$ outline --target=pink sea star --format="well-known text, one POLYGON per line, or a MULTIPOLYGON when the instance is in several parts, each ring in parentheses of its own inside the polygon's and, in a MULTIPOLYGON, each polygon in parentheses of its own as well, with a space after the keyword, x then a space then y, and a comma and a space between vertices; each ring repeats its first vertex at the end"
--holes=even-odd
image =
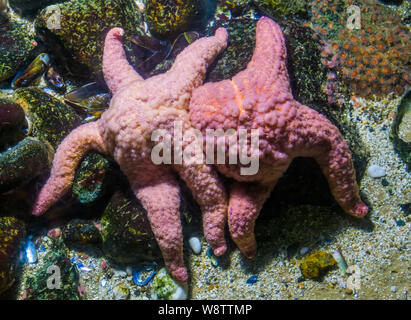
MULTIPOLYGON (((255 221, 263 204, 294 157, 314 157, 328 180, 333 196, 347 213, 356 217, 362 217, 367 214, 368 208, 360 198, 350 151, 338 129, 322 115, 294 100, 290 89, 289 78, 286 66, 286 50, 285 41, 280 27, 273 21, 265 16, 258 21, 256 36, 256 46, 252 59, 245 70, 239 73, 230 80, 224 80, 217 83, 207 83, 194 90, 190 104, 190 118, 192 125, 202 131, 206 141, 206 129, 220 129, 227 130, 231 128, 240 129, 259 129, 259 171, 253 175, 240 175, 241 165, 219 164, 218 169, 221 173, 235 180, 230 189, 228 221, 231 236, 243 254, 251 259, 256 253, 256 243, 254 233, 255 221)), ((226 142, 226 158, 228 158, 228 142, 226 142)))
MULTIPOLYGON (((217 174, 211 166, 205 164, 189 164, 184 162, 180 165, 155 165, 150 158, 154 144, 151 140, 152 132, 157 129, 165 129, 173 137, 173 123, 178 120, 182 122, 184 131, 190 129, 188 106, 192 90, 202 84, 206 72, 206 68, 226 46, 227 38, 226 30, 221 28, 217 30, 215 36, 199 39, 181 52, 168 72, 145 80, 128 64, 121 41, 124 31, 119 28, 112 28, 106 36, 103 59, 103 71, 106 82, 113 94, 109 109, 103 113, 100 120, 79 126, 65 138, 56 151, 50 178, 42 189, 34 206, 33 215, 41 215, 70 188, 76 167, 86 151, 93 149, 103 154, 112 156, 126 175, 136 196, 140 200, 147 212, 152 229, 162 252, 165 263, 172 276, 182 282, 187 281, 187 274, 183 259, 183 240, 179 209, 180 200, 178 182, 173 170, 184 180, 202 209, 204 232, 206 239, 214 250, 214 255, 222 255, 226 250, 224 229, 227 212, 227 197, 217 174)), ((188 143, 184 143, 181 149, 185 150, 188 143)))

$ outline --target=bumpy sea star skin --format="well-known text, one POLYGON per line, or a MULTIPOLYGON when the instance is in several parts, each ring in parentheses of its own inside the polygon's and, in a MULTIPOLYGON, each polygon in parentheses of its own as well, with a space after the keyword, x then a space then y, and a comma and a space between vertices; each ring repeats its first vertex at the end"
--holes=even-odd
MULTIPOLYGON (((337 201, 347 213, 356 217, 362 217, 367 214, 368 208, 361 200, 349 149, 338 129, 327 120, 324 116, 294 100, 291 92, 286 64, 286 50, 285 41, 280 27, 273 21, 265 16, 258 21, 256 36, 256 46, 252 59, 245 70, 239 73, 230 80, 226 80, 216 83, 207 83, 194 90, 190 104, 190 119, 193 126, 200 129, 206 137, 206 129, 259 129, 259 171, 254 175, 240 175, 240 165, 221 164, 216 166, 221 173, 235 180, 230 191, 228 221, 231 236, 245 256, 252 258, 256 253, 256 243, 254 235, 254 224, 263 204, 279 179, 287 169, 293 158, 302 156, 315 158, 327 179, 333 195, 337 201)), ((228 158, 228 141, 226 147, 226 158, 228 158)))
MULTIPOLYGON (((175 171, 184 180, 202 209, 204 234, 217 256, 226 252, 224 229, 227 214, 227 198, 223 185, 219 182, 217 174, 211 166, 204 164, 191 164, 187 163, 168 165, 155 165, 151 158, 151 152, 155 143, 151 141, 152 132, 157 129, 165 129, 172 137, 174 121, 182 121, 183 133, 191 127, 187 110, 192 90, 202 84, 206 72, 206 68, 226 46, 227 34, 225 29, 217 29, 215 36, 197 40, 183 51, 177 58, 171 69, 164 74, 144 80, 133 69, 127 62, 121 41, 124 31, 118 27, 110 30, 106 37, 103 59, 103 71, 106 82, 113 94, 109 108, 98 121, 82 125, 70 133, 57 149, 54 159, 50 178, 42 189, 34 206, 33 215, 41 215, 70 188, 76 168, 85 152, 91 149, 113 157, 127 177, 136 196, 144 206, 167 267, 173 277, 182 282, 187 281, 187 274, 183 260, 183 240, 179 209, 180 200, 178 183, 175 171)), ((190 143, 184 142, 182 146, 183 152, 190 143)))

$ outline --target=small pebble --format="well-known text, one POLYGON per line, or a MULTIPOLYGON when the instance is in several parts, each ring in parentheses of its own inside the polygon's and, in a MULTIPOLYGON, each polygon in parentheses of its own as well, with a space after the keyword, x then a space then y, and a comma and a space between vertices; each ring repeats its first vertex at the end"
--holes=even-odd
POLYGON ((396 221, 396 225, 400 227, 405 225, 405 222, 403 220, 399 219, 397 220, 396 221))
POLYGON ((303 255, 307 253, 309 249, 308 247, 304 247, 300 249, 300 254, 303 255))
POLYGON ((391 288, 391 292, 395 293, 397 291, 397 287, 396 286, 392 286, 391 288))
POLYGON ((202 249, 201 242, 199 238, 195 236, 191 236, 188 241, 190 246, 190 247, 195 254, 200 254, 202 249))
POLYGON ((385 170, 381 167, 377 165, 371 165, 368 169, 368 171, 369 175, 373 178, 379 178, 385 176, 386 174, 385 170))
POLYGON ((251 276, 251 277, 247 279, 246 283, 249 284, 253 284, 257 282, 258 280, 258 276, 251 276))
POLYGON ((386 187, 387 186, 389 185, 388 181, 386 179, 382 179, 381 182, 382 186, 386 187))

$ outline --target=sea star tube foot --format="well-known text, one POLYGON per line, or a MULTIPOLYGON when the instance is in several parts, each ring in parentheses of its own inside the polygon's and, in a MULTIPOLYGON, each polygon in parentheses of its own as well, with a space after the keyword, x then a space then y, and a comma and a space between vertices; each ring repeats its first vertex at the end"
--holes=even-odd
MULTIPOLYGON (((227 164, 230 151, 229 143, 226 139, 226 163, 215 165, 222 174, 235 180, 230 191, 228 221, 230 232, 232 237, 243 254, 250 258, 255 256, 256 248, 254 233, 255 221, 264 202, 275 185, 295 157, 313 157, 318 163, 327 179, 334 198, 348 214, 360 218, 367 214, 368 208, 360 198, 350 151, 339 130, 325 117, 312 109, 297 102, 292 96, 286 64, 287 59, 285 41, 279 25, 267 17, 262 17, 257 24, 255 52, 246 69, 240 72, 230 80, 225 80, 215 83, 207 83, 194 90, 190 104, 190 119, 193 126, 202 131, 204 139, 207 142, 207 129, 224 130, 234 128, 239 136, 239 129, 258 130, 259 144, 258 152, 259 168, 256 174, 242 175, 240 170, 246 167, 242 164, 227 164)), ((248 136, 248 146, 247 153, 251 155, 250 137, 248 136)))
MULTIPOLYGON (((113 28, 106 35, 103 57, 103 71, 106 82, 113 94, 109 109, 104 112, 98 121, 80 126, 68 135, 56 151, 51 176, 41 191, 32 211, 36 215, 41 215, 69 189, 74 175, 74 170, 87 150, 94 149, 106 155, 113 157, 127 177, 133 191, 146 210, 153 231, 163 255, 165 264, 173 277, 180 282, 187 282, 187 273, 183 259, 183 238, 179 210, 180 200, 176 172, 184 180, 198 202, 203 214, 204 234, 217 256, 226 252, 224 232, 228 203, 225 190, 212 166, 202 162, 193 164, 184 160, 180 163, 174 162, 162 162, 154 163, 153 157, 154 147, 158 146, 153 139, 156 133, 162 130, 164 139, 170 139, 173 148, 175 122, 180 122, 183 135, 192 128, 189 120, 188 107, 192 91, 204 81, 207 67, 227 45, 227 31, 221 28, 216 31, 215 36, 198 39, 179 54, 170 70, 165 73, 145 80, 128 64, 122 44, 123 29, 113 28)), ((181 147, 183 153, 191 146, 188 142, 184 142, 181 147)))

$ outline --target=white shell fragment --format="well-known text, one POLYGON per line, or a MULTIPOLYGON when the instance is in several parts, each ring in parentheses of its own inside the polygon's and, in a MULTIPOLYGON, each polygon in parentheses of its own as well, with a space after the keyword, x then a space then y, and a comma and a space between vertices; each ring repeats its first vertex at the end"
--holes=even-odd
POLYGON ((386 175, 386 173, 384 169, 377 165, 371 165, 368 169, 368 171, 369 175, 373 178, 378 178, 382 177, 386 175))
POLYGON ((191 236, 188 241, 190 246, 190 247, 195 254, 200 254, 202 248, 200 239, 198 237, 194 236, 191 236))

